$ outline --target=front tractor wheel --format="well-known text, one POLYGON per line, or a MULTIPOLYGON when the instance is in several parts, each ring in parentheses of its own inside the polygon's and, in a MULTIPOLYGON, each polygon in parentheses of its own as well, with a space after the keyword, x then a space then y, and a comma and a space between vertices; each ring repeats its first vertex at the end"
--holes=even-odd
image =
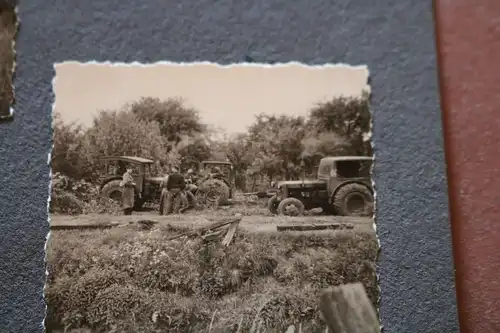
POLYGON ((112 180, 104 185, 101 190, 101 195, 102 197, 110 199, 120 204, 121 204, 122 200, 122 194, 123 188, 120 186, 121 180, 112 180))
POLYGON ((292 216, 300 216, 304 215, 305 207, 303 203, 299 200, 295 198, 286 198, 280 202, 277 208, 279 215, 292 216))
POLYGON ((267 204, 268 208, 269 211, 274 215, 278 215, 278 207, 280 202, 279 201, 276 195, 274 195, 269 199, 267 204))
POLYGON ((356 183, 351 183, 340 188, 333 199, 333 204, 337 214, 345 216, 372 217, 373 213, 373 207, 374 199, 372 193, 368 187, 364 185, 356 183))

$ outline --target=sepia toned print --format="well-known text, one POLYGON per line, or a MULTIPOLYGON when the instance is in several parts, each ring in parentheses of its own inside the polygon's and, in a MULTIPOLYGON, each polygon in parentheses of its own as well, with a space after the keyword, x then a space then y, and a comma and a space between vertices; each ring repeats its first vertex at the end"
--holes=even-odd
POLYGON ((15 9, 15 1, 2 1, 0 4, 0 81, 0 120, 11 117, 12 113, 12 108, 11 106, 14 100, 14 93, 12 83, 12 79, 15 63, 14 41, 18 25, 17 15, 15 9))
POLYGON ((240 64, 225 66, 208 63, 183 64, 161 63, 148 65, 68 62, 55 65, 53 125, 52 178, 50 208, 51 233, 47 243, 46 324, 47 332, 254 332, 333 332, 337 330, 375 332, 380 330, 373 307, 378 305, 376 262, 379 248, 374 226, 375 193, 371 178, 373 159, 370 132, 368 69, 363 66, 332 65, 308 66, 296 63, 274 65, 240 64))

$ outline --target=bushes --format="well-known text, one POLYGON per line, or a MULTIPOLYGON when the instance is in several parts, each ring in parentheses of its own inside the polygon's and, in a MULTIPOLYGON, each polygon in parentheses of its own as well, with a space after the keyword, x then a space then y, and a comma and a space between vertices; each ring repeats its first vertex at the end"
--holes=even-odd
POLYGON ((243 332, 247 332, 260 308, 259 318, 266 332, 283 331, 289 324, 300 321, 312 328, 318 328, 317 294, 320 289, 327 286, 356 281, 363 282, 374 302, 378 298, 374 268, 378 245, 372 235, 348 232, 337 235, 245 234, 240 234, 232 245, 226 248, 216 243, 206 243, 198 239, 166 241, 169 234, 180 232, 174 228, 138 233, 132 230, 120 228, 112 230, 79 232, 53 231, 48 246, 48 281, 46 292, 48 307, 47 327, 49 332, 56 327, 91 328, 96 331, 137 332, 206 332, 215 310, 212 332, 234 332, 241 320, 243 332))
POLYGON ((50 207, 50 213, 78 214, 95 213, 116 213, 121 210, 118 204, 109 199, 100 197, 98 185, 96 186, 84 180, 77 181, 59 173, 52 174, 51 196, 50 207))

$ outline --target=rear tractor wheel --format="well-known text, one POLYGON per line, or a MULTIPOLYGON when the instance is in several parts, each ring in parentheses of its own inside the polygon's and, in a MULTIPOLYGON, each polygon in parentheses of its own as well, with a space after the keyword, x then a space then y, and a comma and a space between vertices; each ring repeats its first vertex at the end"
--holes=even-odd
POLYGON ((352 183, 343 186, 338 190, 333 199, 333 203, 336 213, 343 216, 372 217, 374 211, 373 207, 374 201, 373 195, 371 191, 367 186, 357 183, 352 183))

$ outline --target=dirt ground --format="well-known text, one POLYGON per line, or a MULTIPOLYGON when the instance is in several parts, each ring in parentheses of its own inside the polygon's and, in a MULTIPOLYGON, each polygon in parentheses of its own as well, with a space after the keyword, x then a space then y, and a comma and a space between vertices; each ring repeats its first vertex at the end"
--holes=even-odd
MULTIPOLYGON (((67 215, 51 214, 50 219, 51 225, 56 226, 66 225, 67 226, 88 226, 113 223, 118 224, 125 224, 142 220, 147 220, 159 222, 161 224, 167 224, 192 227, 193 228, 205 226, 210 223, 217 221, 223 218, 227 218, 241 214, 242 216, 240 227, 251 232, 273 232, 277 230, 275 226, 286 224, 314 224, 331 223, 352 224, 356 230, 368 231, 374 230, 373 225, 373 219, 369 218, 315 215, 311 212, 309 216, 294 217, 282 216, 274 216, 268 212, 263 202, 251 205, 239 205, 220 207, 217 210, 205 209, 201 211, 191 210, 183 214, 164 216, 160 216, 156 210, 147 210, 139 212, 134 212, 132 216, 115 215, 107 214, 67 215)), ((333 232, 331 231, 321 231, 324 232, 333 232)))

